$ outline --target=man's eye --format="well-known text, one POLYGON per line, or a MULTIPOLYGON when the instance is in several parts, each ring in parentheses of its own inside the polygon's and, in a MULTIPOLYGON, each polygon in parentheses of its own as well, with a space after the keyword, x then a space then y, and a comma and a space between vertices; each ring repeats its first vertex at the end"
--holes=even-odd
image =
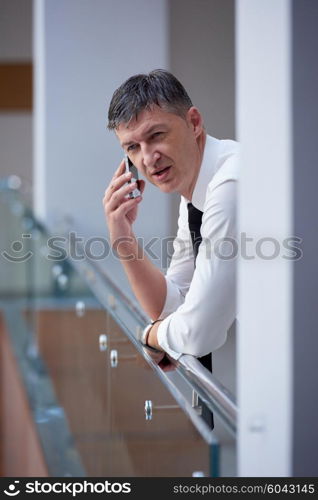
POLYGON ((135 148, 136 150, 136 146, 137 145, 133 144, 127 147, 127 151, 130 152, 134 150, 135 148))
POLYGON ((161 135, 163 133, 160 131, 156 132, 151 136, 154 138, 155 138, 161 135))

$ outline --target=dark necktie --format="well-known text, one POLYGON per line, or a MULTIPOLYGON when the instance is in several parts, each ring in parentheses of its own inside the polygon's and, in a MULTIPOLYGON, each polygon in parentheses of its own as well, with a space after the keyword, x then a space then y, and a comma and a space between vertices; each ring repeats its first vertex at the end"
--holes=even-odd
MULTIPOLYGON (((199 249, 199 247, 202 241, 201 228, 202 218, 203 212, 194 207, 191 202, 187 204, 188 211, 188 223, 191 236, 192 243, 195 261, 194 266, 195 264, 199 249)), ((212 355, 211 353, 197 359, 201 362, 201 364, 211 372, 212 372, 212 355)), ((203 412, 202 414, 204 419, 210 426, 212 429, 214 426, 213 419, 213 415, 203 404, 203 412)))
POLYGON ((194 207, 192 203, 188 203, 187 208, 188 206, 188 223, 191 236, 194 254, 195 262, 197 257, 199 249, 202 239, 200 228, 201 228, 202 218, 203 212, 194 207))

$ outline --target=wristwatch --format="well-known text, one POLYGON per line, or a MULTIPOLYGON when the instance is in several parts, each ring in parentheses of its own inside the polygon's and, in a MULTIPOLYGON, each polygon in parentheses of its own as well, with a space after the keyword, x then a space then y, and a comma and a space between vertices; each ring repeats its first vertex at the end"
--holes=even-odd
POLYGON ((161 353, 164 352, 151 346, 147 344, 147 341, 150 330, 154 324, 161 320, 157 320, 150 323, 150 324, 145 327, 141 335, 140 340, 142 345, 149 350, 157 353, 161 353))

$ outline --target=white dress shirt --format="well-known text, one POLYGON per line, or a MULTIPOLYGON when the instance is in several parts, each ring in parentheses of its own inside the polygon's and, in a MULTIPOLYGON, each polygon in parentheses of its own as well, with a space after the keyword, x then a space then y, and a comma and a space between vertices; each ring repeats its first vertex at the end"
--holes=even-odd
POLYGON ((188 223, 187 199, 181 196, 177 236, 174 242, 174 253, 166 275, 167 293, 165 303, 160 316, 161 321, 157 334, 159 344, 172 358, 177 359, 183 354, 189 354, 199 357, 217 349, 225 342, 228 330, 236 317, 236 258, 238 247, 233 241, 237 242, 236 210, 238 171, 238 143, 231 140, 219 140, 207 135, 203 158, 191 201, 194 206, 203 212, 201 230, 202 239, 195 267, 192 243, 188 223), (223 242, 222 238, 230 238, 223 242))

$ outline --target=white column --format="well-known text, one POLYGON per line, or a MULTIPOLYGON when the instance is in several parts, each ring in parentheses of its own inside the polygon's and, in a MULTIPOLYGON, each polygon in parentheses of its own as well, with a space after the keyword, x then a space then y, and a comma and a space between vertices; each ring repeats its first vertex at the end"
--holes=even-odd
POLYGON ((237 124, 238 138, 242 145, 239 211, 240 232, 253 239, 242 245, 241 251, 246 253, 240 258, 238 292, 239 304, 238 367, 238 402, 240 410, 238 434, 238 475, 243 476, 287 476, 291 474, 292 450, 292 262, 285 257, 291 254, 284 247, 284 239, 292 236, 292 125, 291 102, 291 5, 289 0, 238 0, 237 5, 236 33, 237 53, 237 124), (265 258, 278 253, 277 257, 270 259, 265 258))

